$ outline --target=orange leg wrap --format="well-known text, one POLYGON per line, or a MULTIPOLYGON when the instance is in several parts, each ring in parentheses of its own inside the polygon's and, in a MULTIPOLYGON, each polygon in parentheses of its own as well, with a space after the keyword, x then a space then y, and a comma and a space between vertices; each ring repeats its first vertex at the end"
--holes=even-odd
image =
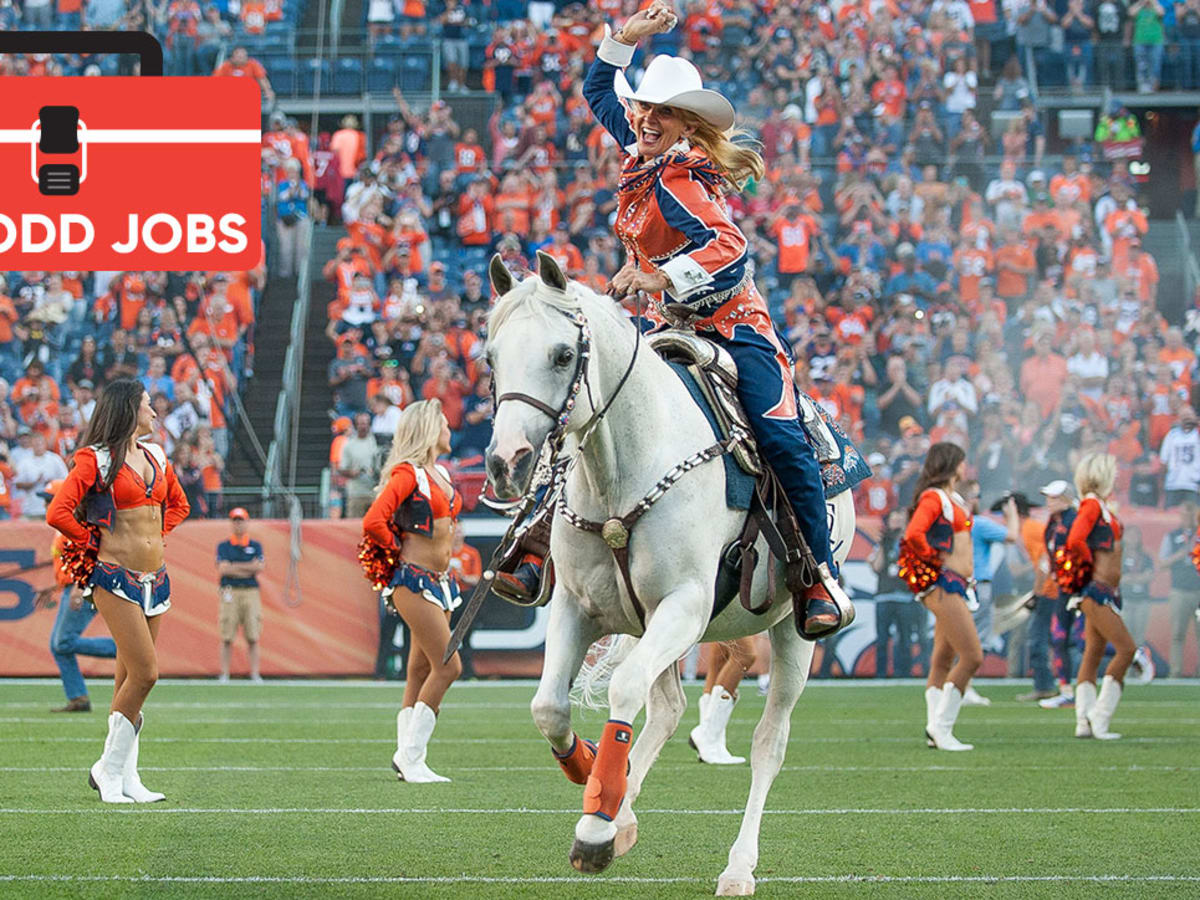
POLYGON ((590 741, 581 739, 575 734, 571 748, 566 755, 560 756, 556 751, 552 751, 556 759, 569 781, 582 785, 586 784, 593 767, 596 756, 596 745, 590 741))
POLYGON ((544 558, 538 554, 530 553, 525 553, 521 559, 520 564, 530 563, 540 567, 544 562, 544 558))
POLYGON ((611 719, 605 726, 592 770, 587 779, 584 795, 583 813, 596 815, 611 822, 616 816, 625 793, 627 783, 628 759, 632 744, 632 728, 630 724, 611 719))

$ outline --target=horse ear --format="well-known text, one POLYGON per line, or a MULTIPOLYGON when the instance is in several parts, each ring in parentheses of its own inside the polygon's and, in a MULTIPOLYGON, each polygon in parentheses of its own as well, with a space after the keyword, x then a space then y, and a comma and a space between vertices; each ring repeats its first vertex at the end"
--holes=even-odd
POLYGON ((537 250, 538 276, 542 282, 551 287, 564 292, 567 290, 567 280, 565 275, 556 260, 545 252, 537 250))
POLYGON ((511 291, 514 285, 513 279, 511 274, 503 262, 499 254, 494 254, 490 262, 488 270, 489 278, 492 287, 498 296, 502 296, 511 291))

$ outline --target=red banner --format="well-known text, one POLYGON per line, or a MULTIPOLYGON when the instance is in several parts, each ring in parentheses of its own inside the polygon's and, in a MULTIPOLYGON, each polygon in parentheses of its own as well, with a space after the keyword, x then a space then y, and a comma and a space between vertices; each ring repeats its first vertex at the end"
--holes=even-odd
POLYGON ((260 256, 260 88, 251 78, 3 78, 0 86, 0 268, 12 270, 249 270, 260 256))

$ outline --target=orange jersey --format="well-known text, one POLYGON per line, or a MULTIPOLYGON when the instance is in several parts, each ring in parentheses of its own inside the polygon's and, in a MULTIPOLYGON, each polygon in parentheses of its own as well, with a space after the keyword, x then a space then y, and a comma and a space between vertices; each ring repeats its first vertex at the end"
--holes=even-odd
POLYGON ((786 274, 794 274, 806 271, 810 254, 810 240, 812 235, 819 231, 816 221, 809 215, 801 214, 791 220, 781 217, 772 225, 771 233, 775 236, 778 248, 778 272, 786 274))
POLYGON ((970 248, 956 250, 952 262, 954 269, 958 276, 958 288, 961 299, 967 303, 977 302, 980 297, 979 287, 981 280, 993 271, 995 263, 994 255, 988 250, 970 248))

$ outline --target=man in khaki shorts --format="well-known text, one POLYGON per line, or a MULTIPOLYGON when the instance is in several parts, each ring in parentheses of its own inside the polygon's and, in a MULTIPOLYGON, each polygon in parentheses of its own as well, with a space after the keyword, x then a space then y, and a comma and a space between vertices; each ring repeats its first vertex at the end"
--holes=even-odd
POLYGON ((250 681, 261 682, 259 667, 259 640, 261 632, 261 605, 257 575, 265 567, 262 545, 247 534, 248 512, 239 506, 229 513, 232 533, 229 539, 220 543, 217 548, 217 565, 220 577, 219 627, 222 641, 220 682, 225 683, 229 680, 232 645, 240 625, 247 643, 250 666, 250 681))

